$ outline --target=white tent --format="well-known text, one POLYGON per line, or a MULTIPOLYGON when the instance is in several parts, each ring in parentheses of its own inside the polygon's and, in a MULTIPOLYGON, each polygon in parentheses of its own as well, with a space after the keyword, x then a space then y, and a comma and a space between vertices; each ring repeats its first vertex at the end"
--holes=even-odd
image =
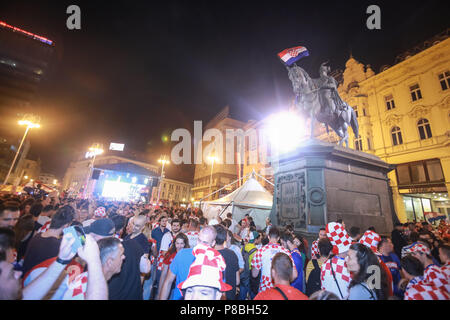
POLYGON ((252 217, 258 230, 265 229, 265 220, 270 214, 273 202, 273 195, 268 191, 251 175, 250 177, 242 186, 231 193, 219 199, 203 203, 202 208, 206 218, 209 220, 216 218, 220 215, 222 219, 226 219, 227 213, 231 212, 234 220, 239 221, 247 214, 252 217))

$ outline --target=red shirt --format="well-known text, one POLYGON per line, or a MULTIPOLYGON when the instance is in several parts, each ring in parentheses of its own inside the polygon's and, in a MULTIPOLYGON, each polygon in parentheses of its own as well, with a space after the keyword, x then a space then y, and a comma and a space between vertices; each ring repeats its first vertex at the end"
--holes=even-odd
MULTIPOLYGON (((297 289, 289 285, 277 285, 277 287, 281 289, 286 296, 287 296, 288 300, 308 300, 308 297, 297 289)), ((271 288, 257 294, 257 296, 253 299, 256 300, 285 300, 283 296, 276 289, 272 288, 271 288)))

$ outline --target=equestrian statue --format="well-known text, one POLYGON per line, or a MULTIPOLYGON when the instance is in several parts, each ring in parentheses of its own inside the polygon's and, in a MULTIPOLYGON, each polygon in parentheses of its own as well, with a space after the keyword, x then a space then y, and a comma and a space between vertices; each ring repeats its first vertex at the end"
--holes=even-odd
POLYGON ((286 65, 293 88, 295 96, 295 106, 306 119, 311 118, 311 140, 314 135, 314 124, 315 120, 325 125, 329 135, 329 126, 333 129, 340 138, 339 145, 342 146, 344 142, 348 148, 348 127, 351 126, 354 133, 355 137, 359 137, 359 126, 356 114, 353 108, 341 99, 337 90, 338 83, 333 77, 329 75, 330 69, 326 62, 321 65, 319 70, 320 78, 316 79, 312 79, 307 72, 296 64, 289 66, 286 65))

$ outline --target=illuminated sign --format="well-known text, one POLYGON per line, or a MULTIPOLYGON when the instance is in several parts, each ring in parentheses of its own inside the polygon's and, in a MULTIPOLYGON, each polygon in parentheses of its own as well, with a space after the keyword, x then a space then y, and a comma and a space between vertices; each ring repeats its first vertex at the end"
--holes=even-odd
POLYGON ((123 151, 124 149, 124 144, 112 143, 110 144, 110 148, 108 149, 118 151, 123 151))
POLYGON ((47 44, 49 45, 53 45, 53 43, 52 41, 48 39, 34 34, 21 29, 10 25, 2 21, 0 21, 0 26, 7 28, 13 31, 14 32, 18 32, 31 38, 47 44))

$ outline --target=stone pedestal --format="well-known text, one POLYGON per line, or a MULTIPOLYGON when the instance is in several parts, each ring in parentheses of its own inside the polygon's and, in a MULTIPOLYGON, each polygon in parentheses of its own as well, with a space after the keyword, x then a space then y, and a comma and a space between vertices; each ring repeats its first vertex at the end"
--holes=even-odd
POLYGON ((271 214, 272 223, 282 227, 292 223, 296 232, 310 236, 316 233, 329 222, 344 219, 347 231, 353 226, 361 227, 361 233, 371 226, 375 227, 376 231, 381 234, 390 234, 393 228, 393 215, 395 215, 390 194, 387 173, 396 167, 386 163, 376 156, 317 140, 308 140, 291 153, 282 155, 278 160, 278 168, 275 168, 275 185, 273 206, 271 214))

